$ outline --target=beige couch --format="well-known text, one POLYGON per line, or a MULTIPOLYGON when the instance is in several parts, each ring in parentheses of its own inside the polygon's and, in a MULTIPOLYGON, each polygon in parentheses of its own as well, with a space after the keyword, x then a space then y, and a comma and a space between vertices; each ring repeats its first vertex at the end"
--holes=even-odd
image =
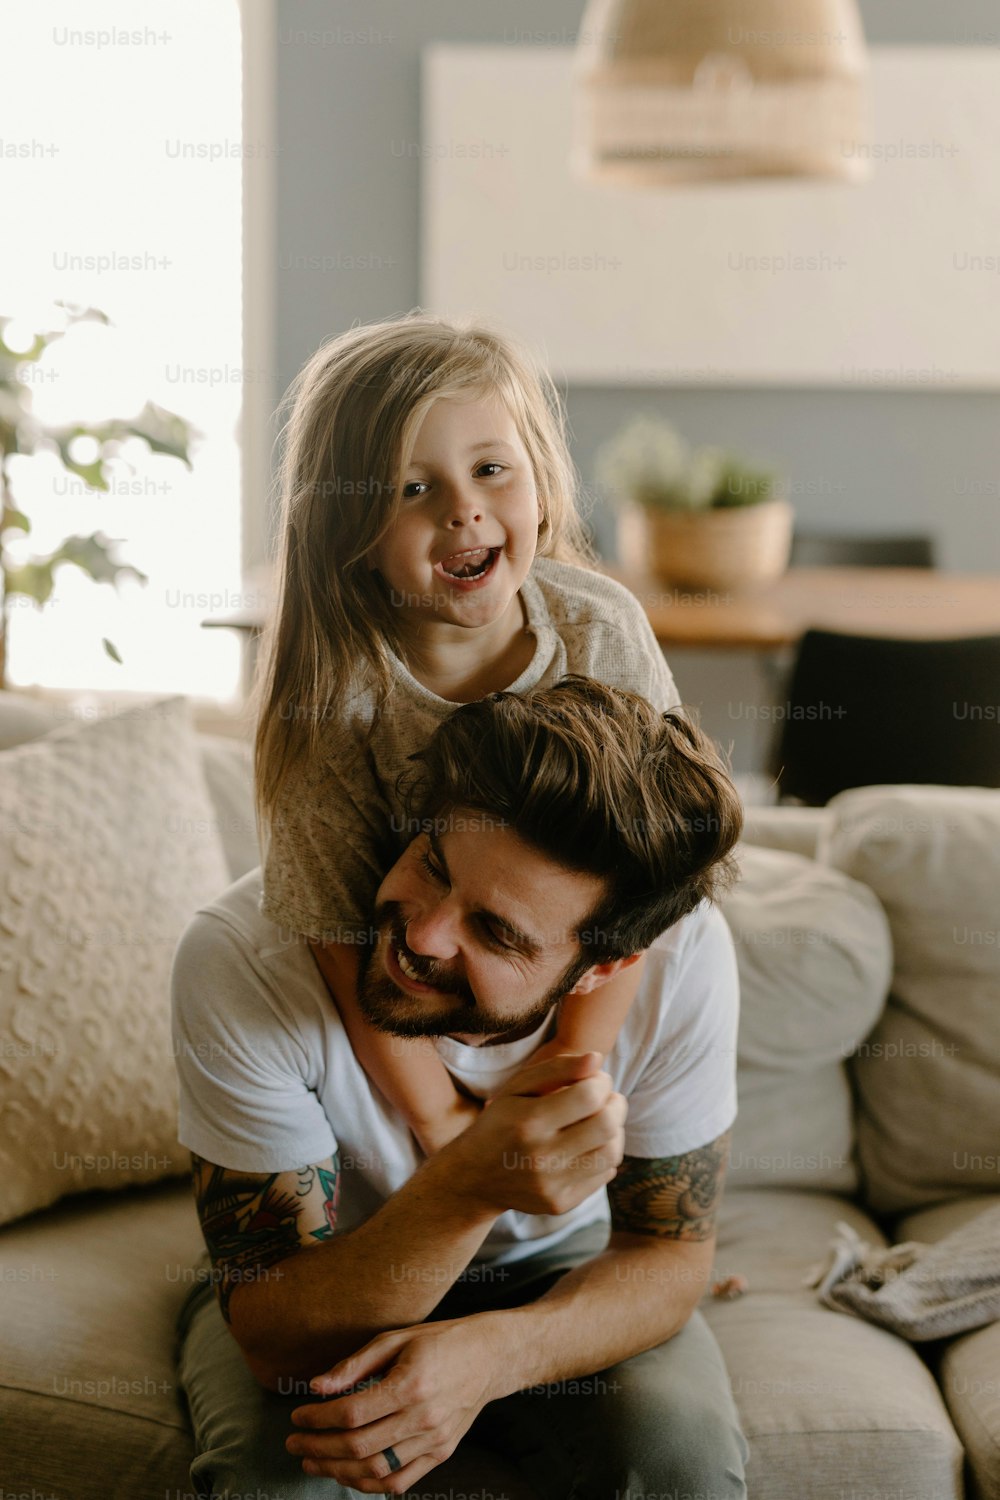
MULTIPOLYGON (((938 1238, 1000 1192, 1000 793, 913 789, 872 789, 846 795, 822 813, 756 813, 743 852, 744 880, 725 905, 740 955, 743 993, 739 1065, 741 1105, 717 1254, 718 1274, 743 1273, 750 1285, 744 1298, 703 1304, 725 1354, 751 1452, 747 1483, 753 1500, 997 1500, 1000 1495, 1000 1324, 919 1351, 882 1330, 821 1306, 802 1278, 824 1255, 837 1221, 846 1220, 866 1238, 938 1238)), ((192 1438, 175 1368, 175 1319, 202 1244, 186 1181, 176 1174, 160 1182, 74 1196, 0 1229, 0 1469, 4 1492, 71 1500, 177 1500, 188 1493, 192 1438)), ((219 838, 233 879, 255 862, 246 757, 234 742, 198 741, 219 838)), ((0 777, 8 747, 52 730, 52 716, 0 694, 0 777)), ((477 1452, 468 1457, 466 1491, 518 1497, 531 1494, 500 1458, 477 1452)))

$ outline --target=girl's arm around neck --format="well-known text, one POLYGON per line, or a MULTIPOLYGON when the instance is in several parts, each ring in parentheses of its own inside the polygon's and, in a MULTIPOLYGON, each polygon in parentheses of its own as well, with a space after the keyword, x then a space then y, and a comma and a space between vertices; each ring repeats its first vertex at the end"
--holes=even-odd
POLYGON ((431 1155, 469 1126, 479 1113, 480 1106, 459 1093, 429 1038, 402 1038, 378 1031, 363 1017, 357 998, 358 952, 349 945, 310 943, 313 955, 335 1002, 355 1054, 369 1078, 403 1117, 425 1155, 431 1155))
POLYGON ((610 979, 585 994, 567 994, 560 1002, 556 1036, 539 1051, 538 1057, 554 1056, 566 1052, 574 1053, 596 1051, 605 1056, 612 1051, 621 1027, 639 990, 645 963, 645 953, 635 962, 617 971, 610 979))

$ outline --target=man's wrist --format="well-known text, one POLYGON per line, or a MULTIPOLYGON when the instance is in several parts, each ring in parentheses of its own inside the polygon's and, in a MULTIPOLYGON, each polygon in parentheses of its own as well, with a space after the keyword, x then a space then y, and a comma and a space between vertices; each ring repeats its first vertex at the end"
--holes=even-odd
POLYGON ((534 1346, 538 1338, 538 1326, 529 1315, 534 1305, 528 1304, 524 1307, 501 1310, 492 1310, 470 1315, 467 1321, 476 1324, 476 1334, 479 1347, 489 1351, 490 1381, 489 1401, 502 1399, 532 1384, 536 1353, 534 1346))
POLYGON ((453 1215, 463 1229, 490 1227, 505 1209, 493 1201, 487 1184, 459 1146, 463 1136, 458 1136, 425 1161, 420 1170, 425 1182, 453 1215))

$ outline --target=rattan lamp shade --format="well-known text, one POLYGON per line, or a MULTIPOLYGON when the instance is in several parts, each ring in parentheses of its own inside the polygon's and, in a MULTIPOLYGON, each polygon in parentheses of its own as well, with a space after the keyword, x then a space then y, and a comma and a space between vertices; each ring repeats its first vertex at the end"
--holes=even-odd
POLYGON ((762 176, 820 176, 858 182, 870 174, 866 155, 856 149, 867 133, 864 86, 868 63, 857 0, 589 0, 583 17, 574 65, 575 120, 572 168, 577 175, 596 183, 639 187, 762 176))

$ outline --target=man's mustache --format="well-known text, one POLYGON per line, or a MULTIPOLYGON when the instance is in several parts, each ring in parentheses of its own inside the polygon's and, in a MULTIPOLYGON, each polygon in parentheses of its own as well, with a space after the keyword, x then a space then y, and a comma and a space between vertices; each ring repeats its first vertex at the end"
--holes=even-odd
POLYGON ((389 901, 377 907, 375 913, 376 925, 380 931, 388 924, 390 938, 394 951, 401 951, 421 983, 425 983, 441 993, 457 996, 467 1004, 474 1006, 477 1002, 471 988, 436 961, 415 953, 409 948, 405 934, 405 924, 400 903, 389 901))

